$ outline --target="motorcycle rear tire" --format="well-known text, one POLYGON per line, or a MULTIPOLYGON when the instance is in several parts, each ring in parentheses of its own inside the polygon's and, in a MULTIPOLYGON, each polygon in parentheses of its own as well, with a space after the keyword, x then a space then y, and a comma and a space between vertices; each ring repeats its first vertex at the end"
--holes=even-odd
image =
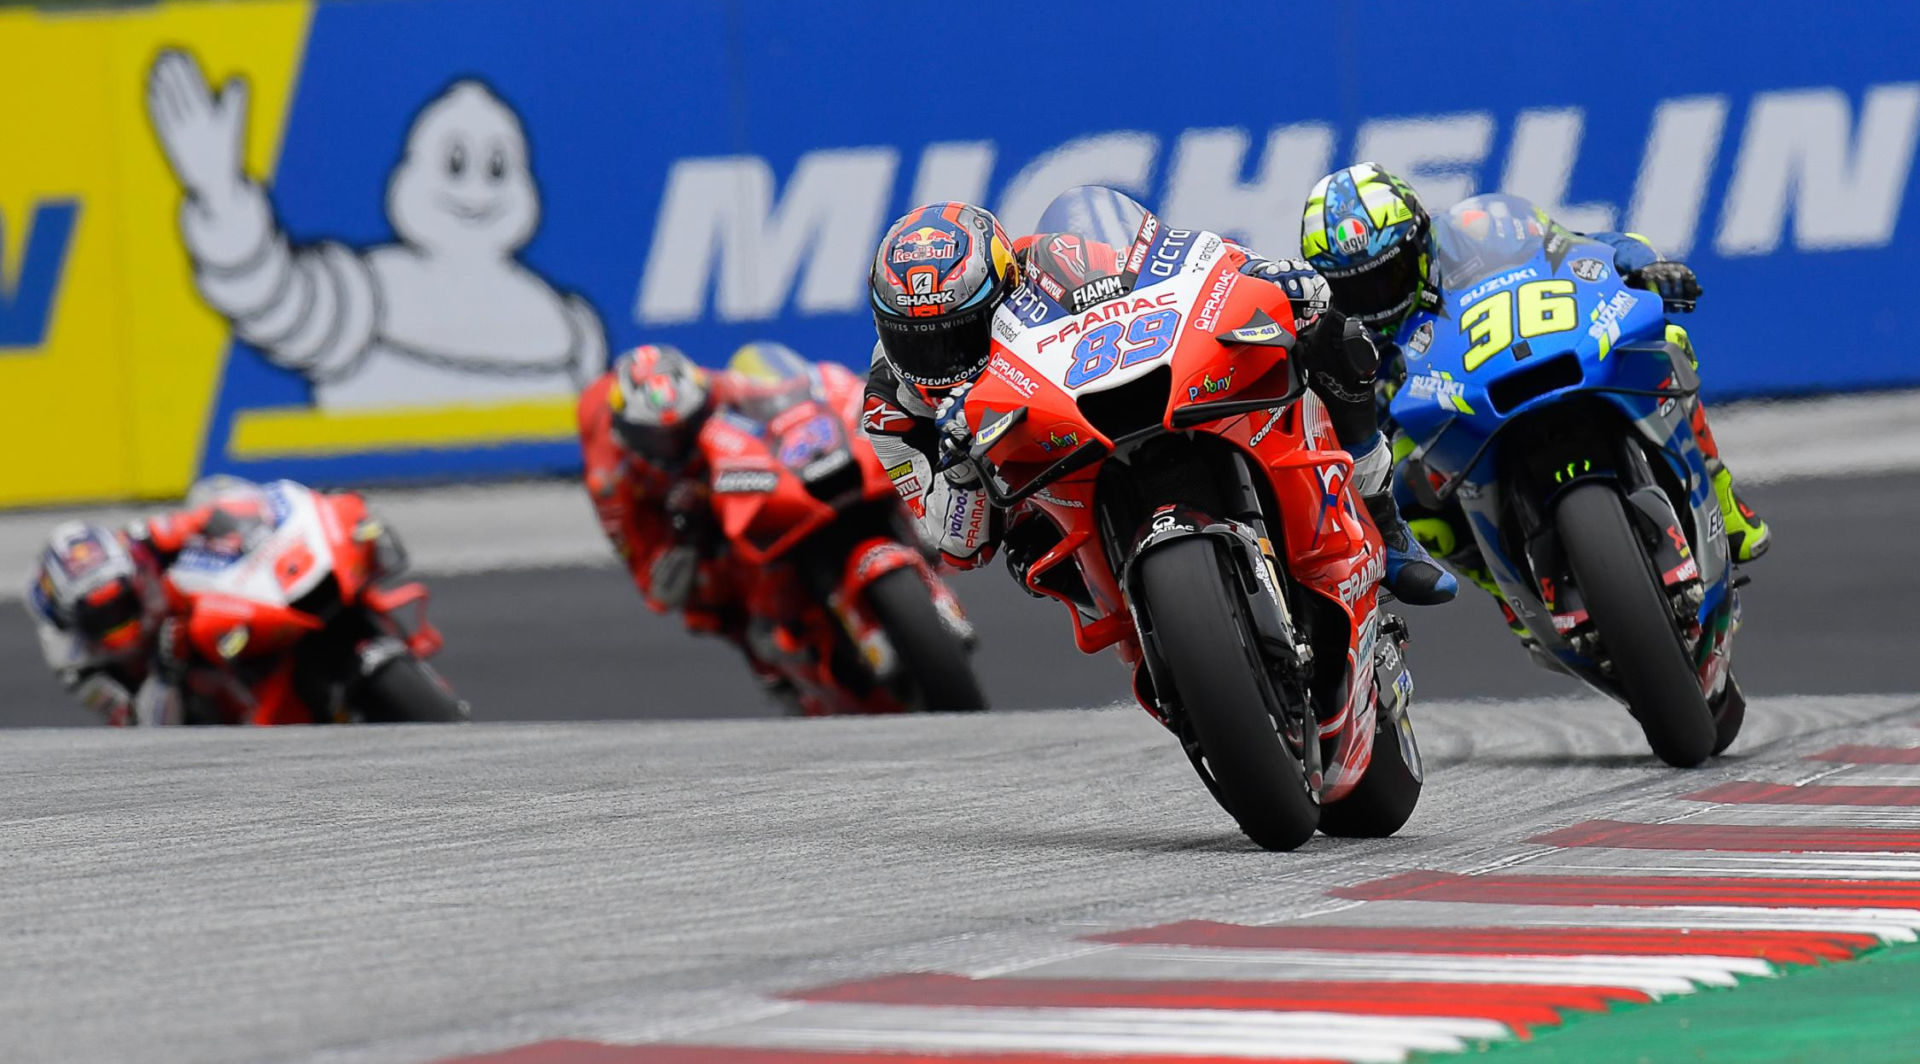
POLYGON ((1684 769, 1699 766, 1713 754, 1717 743, 1715 723, 1646 550, 1627 515, 1621 497, 1611 484, 1590 481, 1570 488, 1555 508, 1555 521, 1575 579, 1613 667, 1613 674, 1654 753, 1667 764, 1684 769))
POLYGON ((971 666, 968 650, 960 637, 945 623, 934 605, 930 591, 918 572, 911 568, 899 568, 879 576, 866 589, 867 602, 899 658, 902 669, 912 687, 914 708, 931 711, 958 712, 983 710, 988 707, 971 666))
POLYGON ((465 701, 458 698, 426 663, 408 654, 395 656, 362 682, 354 702, 365 722, 372 723, 458 723, 470 720, 469 707, 465 701))
POLYGON ((1303 767, 1280 735, 1268 703, 1275 695, 1261 679, 1265 672, 1249 618, 1236 600, 1237 582, 1212 541, 1194 536, 1156 547, 1139 559, 1140 608, 1148 617, 1175 695, 1199 745, 1217 799, 1252 841, 1270 851, 1294 850, 1313 836, 1322 810, 1306 785, 1303 767))

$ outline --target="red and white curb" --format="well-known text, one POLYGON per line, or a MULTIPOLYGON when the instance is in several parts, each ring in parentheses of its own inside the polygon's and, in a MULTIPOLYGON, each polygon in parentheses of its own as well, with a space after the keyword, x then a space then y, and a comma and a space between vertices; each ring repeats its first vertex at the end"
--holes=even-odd
POLYGON ((1533 837, 1529 849, 1485 874, 1413 871, 1327 892, 1353 905, 1271 927, 1192 921, 1087 936, 1083 953, 981 977, 914 971, 780 994, 762 1016, 681 1036, 674 1045, 551 1041, 459 1060, 461 1064, 987 1064, 1399 1061, 1414 1052, 1462 1050, 1478 1042, 1525 1036, 1577 1012, 1598 1011, 1782 973, 1793 966, 1841 961, 1883 943, 1914 941, 1920 932, 1920 748, 1842 746, 1810 756, 1803 780, 1728 782, 1682 795, 1664 821, 1591 820, 1533 837))

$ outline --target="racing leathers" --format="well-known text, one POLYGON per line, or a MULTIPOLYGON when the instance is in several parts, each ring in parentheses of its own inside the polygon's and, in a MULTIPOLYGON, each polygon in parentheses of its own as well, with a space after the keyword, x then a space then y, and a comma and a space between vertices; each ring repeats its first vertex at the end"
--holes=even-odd
MULTIPOLYGON (((718 544, 712 522, 707 471, 697 449, 683 467, 671 468, 647 459, 621 444, 613 429, 613 410, 607 398, 614 377, 610 372, 589 384, 578 400, 577 417, 584 463, 585 485, 602 528, 648 606, 656 612, 681 611, 687 628, 740 641, 740 597, 726 570, 710 557, 718 544)), ((713 374, 716 392, 729 386, 725 373, 713 374)))
MULTIPOLYGON (((1428 556, 1409 532, 1394 506, 1389 483, 1390 452, 1379 429, 1372 384, 1381 359, 1370 331, 1331 308, 1328 283, 1304 261, 1263 259, 1235 244, 1228 249, 1245 257, 1239 272, 1280 286, 1290 300, 1297 336, 1292 353, 1306 373, 1308 384, 1325 405, 1337 438, 1354 459, 1354 485, 1365 500, 1388 548, 1387 585, 1399 598, 1416 604, 1450 599, 1458 584, 1428 556)), ((940 470, 942 436, 963 440, 970 433, 962 409, 969 384, 961 384, 931 406, 920 390, 900 379, 876 344, 866 392, 863 427, 910 510, 920 521, 924 537, 956 568, 973 568, 986 563, 1004 537, 1009 542, 1009 566, 1018 578, 1051 544, 1048 536, 1021 534, 1006 525, 1008 516, 992 508, 974 470, 964 464, 940 470)))
POLYGON ((106 650, 63 626, 30 586, 27 601, 45 663, 66 689, 110 726, 123 726, 218 722, 220 699, 243 696, 225 670, 196 651, 191 640, 192 601, 172 591, 163 575, 190 542, 243 537, 240 520, 260 517, 253 499, 226 499, 137 519, 115 535, 142 571, 152 615, 139 625, 135 644, 106 650))

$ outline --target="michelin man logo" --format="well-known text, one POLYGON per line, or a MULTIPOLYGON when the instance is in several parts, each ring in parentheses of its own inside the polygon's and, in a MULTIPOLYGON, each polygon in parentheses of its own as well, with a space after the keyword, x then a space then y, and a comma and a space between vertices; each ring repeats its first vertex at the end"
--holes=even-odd
POLYGON ((600 319, 587 301, 558 290, 515 258, 539 227, 540 206, 523 130, 515 112, 479 81, 460 80, 419 110, 386 188, 386 212, 400 242, 355 250, 330 241, 294 247, 276 218, 267 191, 242 168, 249 89, 237 76, 215 93, 192 57, 170 50, 159 55, 150 73, 146 105, 161 147, 185 194, 180 225, 201 296, 271 362, 304 374, 321 409, 437 406, 570 395, 605 368, 607 347, 600 319))

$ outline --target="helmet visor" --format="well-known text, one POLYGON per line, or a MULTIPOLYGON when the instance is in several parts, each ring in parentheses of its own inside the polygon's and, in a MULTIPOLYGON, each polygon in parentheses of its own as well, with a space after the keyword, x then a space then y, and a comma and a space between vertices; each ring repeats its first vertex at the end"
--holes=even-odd
POLYGON ((877 330, 884 354, 902 378, 922 388, 950 387, 973 380, 986 368, 990 357, 990 322, 999 300, 993 300, 962 312, 937 317, 899 318, 876 315, 877 330))
POLYGON ((79 636, 97 645, 115 645, 134 631, 129 626, 140 620, 143 612, 141 596, 128 579, 120 578, 82 597, 74 606, 74 630, 79 636))
POLYGON ((1324 274, 1333 293, 1335 304, 1343 313, 1369 324, 1378 324, 1395 318, 1412 305, 1420 290, 1419 257, 1411 246, 1405 243, 1394 246, 1384 255, 1352 270, 1329 270, 1324 274))

